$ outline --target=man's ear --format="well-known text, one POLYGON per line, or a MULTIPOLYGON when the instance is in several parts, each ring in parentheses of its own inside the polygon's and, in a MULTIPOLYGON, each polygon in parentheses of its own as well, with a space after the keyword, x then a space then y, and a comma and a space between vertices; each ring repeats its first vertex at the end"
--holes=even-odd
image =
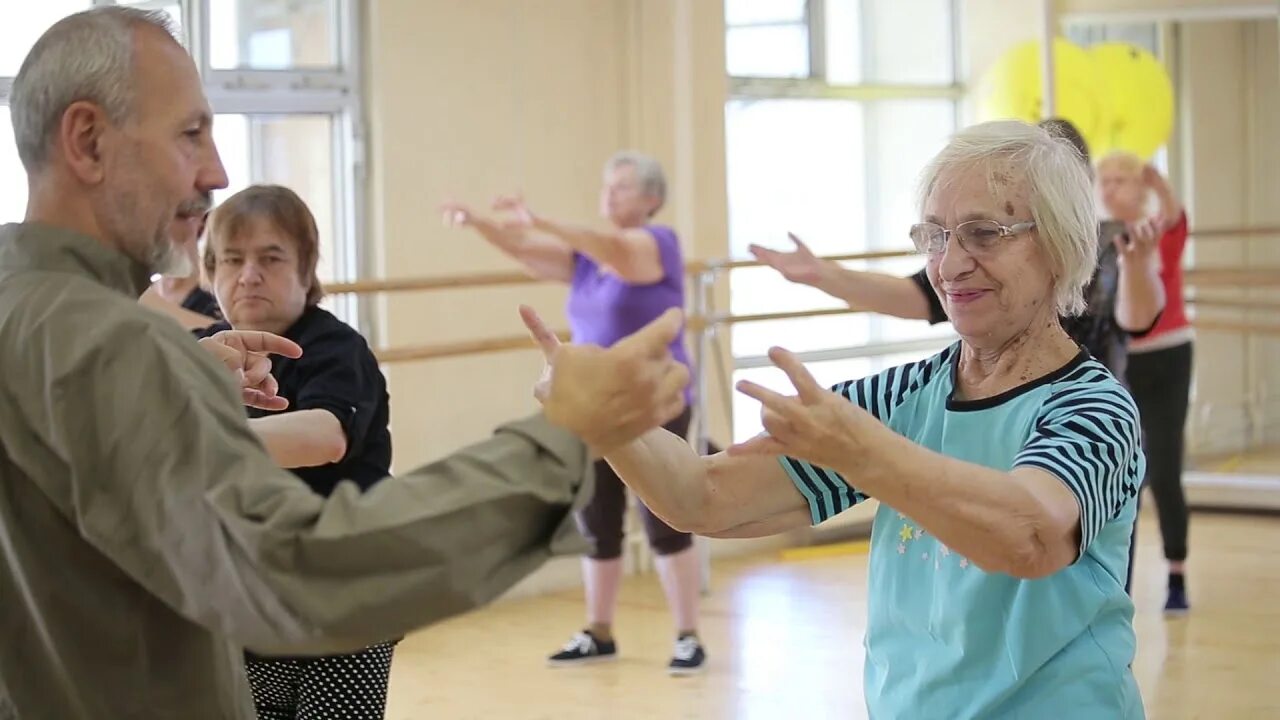
POLYGON ((102 107, 89 101, 77 101, 69 106, 62 114, 52 150, 55 156, 60 155, 64 163, 72 174, 83 183, 90 185, 101 183, 105 176, 105 146, 108 141, 107 135, 114 129, 102 107))

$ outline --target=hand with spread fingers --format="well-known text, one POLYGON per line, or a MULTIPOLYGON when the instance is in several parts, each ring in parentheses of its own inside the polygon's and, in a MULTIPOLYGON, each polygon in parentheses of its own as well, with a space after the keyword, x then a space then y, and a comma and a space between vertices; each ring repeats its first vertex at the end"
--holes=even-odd
POLYGON ((302 349, 291 340, 267 332, 227 330, 199 340, 201 346, 212 353, 236 375, 241 387, 243 401, 246 406, 269 411, 279 411, 288 408, 288 400, 278 395, 278 384, 271 372, 272 365, 270 355, 276 354, 291 358, 301 357, 302 349))
POLYGON ((789 252, 774 250, 755 244, 750 245, 748 249, 756 259, 777 271, 788 281, 803 284, 811 284, 818 281, 822 276, 822 271, 826 261, 818 258, 802 240, 793 233, 788 233, 788 237, 795 246, 795 250, 789 252))
POLYGON ((536 223, 536 218, 521 194, 499 196, 494 200, 493 207, 494 211, 507 212, 510 216, 509 223, 522 227, 533 227, 536 223))
POLYGON ((786 373, 798 394, 789 397, 749 381, 737 383, 738 391, 762 402, 762 420, 765 433, 729 448, 730 455, 765 455, 794 457, 839 472, 853 472, 867 463, 874 448, 876 434, 888 431, 885 426, 861 408, 819 384, 793 353, 780 348, 772 348, 768 355, 775 365, 786 373))
POLYGON ((629 442, 677 417, 685 408, 684 390, 690 379, 688 368, 674 359, 669 348, 682 326, 682 312, 676 309, 669 310, 653 322, 607 349, 596 346, 563 344, 531 308, 522 305, 520 312, 523 321, 543 352, 547 364, 534 392, 550 421, 576 434, 600 454, 629 442))

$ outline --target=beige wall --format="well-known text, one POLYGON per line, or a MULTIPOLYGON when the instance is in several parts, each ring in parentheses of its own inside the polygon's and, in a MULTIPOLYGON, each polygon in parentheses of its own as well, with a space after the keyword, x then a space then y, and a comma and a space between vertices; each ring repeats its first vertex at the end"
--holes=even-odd
MULTIPOLYGON (((1185 197, 1193 228, 1280 226, 1280 139, 1275 132, 1274 119, 1280 111, 1280 65, 1276 23, 1267 21, 1190 22, 1181 25, 1181 92, 1185 197)), ((1189 430, 1191 451, 1204 453, 1237 452, 1247 445, 1280 440, 1275 422, 1266 419, 1277 416, 1280 366, 1274 361, 1280 348, 1276 340, 1207 330, 1198 337, 1193 411, 1189 430)), ((1280 255, 1274 238, 1241 241, 1206 240, 1192 245, 1192 267, 1280 267, 1280 255)), ((1202 318, 1244 322, 1274 319, 1275 312, 1206 310, 1200 312, 1202 318)), ((1214 288, 1203 292, 1216 298, 1280 300, 1274 291, 1233 291, 1214 288)))
MULTIPOLYGON (((445 276, 516 267, 472 234, 442 228, 436 207, 450 196, 482 206, 497 193, 523 191, 533 207, 549 215, 585 223, 597 223, 596 200, 602 162, 619 147, 635 147, 658 156, 669 172, 673 195, 662 217, 681 231, 688 256, 720 257, 726 250, 723 144, 723 49, 719 3, 702 0, 387 0, 369 4, 368 73, 370 128, 371 235, 379 253, 376 272, 386 277, 445 276)), ((498 423, 534 410, 529 388, 541 365, 535 352, 512 352, 389 367, 397 468, 415 464, 485 435, 498 423)), ((556 286, 527 287, 388 296, 382 307, 383 343, 396 346, 476 339, 522 333, 514 307, 528 301, 562 328, 564 291, 556 286)))

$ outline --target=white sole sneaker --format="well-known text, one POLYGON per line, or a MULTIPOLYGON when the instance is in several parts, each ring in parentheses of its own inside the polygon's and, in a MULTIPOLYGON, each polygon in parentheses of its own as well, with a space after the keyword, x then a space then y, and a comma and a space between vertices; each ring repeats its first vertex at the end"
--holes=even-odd
POLYGON ((617 660, 617 654, 612 654, 608 655, 601 655, 565 660, 553 660, 549 659, 547 663, 549 667, 558 668, 598 664, 615 661, 617 660))

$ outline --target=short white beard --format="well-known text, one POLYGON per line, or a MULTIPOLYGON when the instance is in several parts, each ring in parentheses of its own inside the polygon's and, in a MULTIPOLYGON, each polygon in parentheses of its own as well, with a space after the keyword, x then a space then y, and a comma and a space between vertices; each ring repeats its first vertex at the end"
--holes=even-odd
POLYGON ((151 266, 152 272, 167 278, 182 279, 190 277, 196 270, 195 266, 188 254, 181 251, 170 241, 157 245, 154 251, 151 266))

